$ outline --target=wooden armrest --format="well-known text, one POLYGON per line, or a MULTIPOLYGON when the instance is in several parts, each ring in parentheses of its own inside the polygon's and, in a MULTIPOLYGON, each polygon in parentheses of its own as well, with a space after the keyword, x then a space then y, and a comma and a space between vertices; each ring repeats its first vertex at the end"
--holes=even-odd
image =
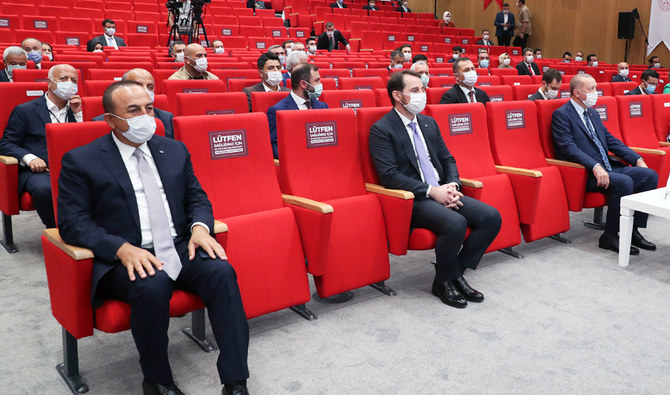
POLYGON ((659 141, 659 145, 663 147, 670 147, 670 143, 668 142, 663 141, 659 141))
POLYGON ((278 159, 274 159, 274 164, 277 168, 278 167, 280 166, 279 161, 278 159))
POLYGON ((650 154, 662 156, 666 155, 665 151, 659 149, 655 149, 636 147, 628 147, 631 148, 634 152, 642 154, 650 154))
POLYGON ((81 260, 90 259, 94 257, 94 255, 92 251, 88 249, 80 247, 73 246, 66 243, 60 238, 59 232, 57 228, 52 228, 43 230, 43 234, 49 241, 75 260, 81 260))
POLYGON ((0 163, 4 164, 5 165, 18 165, 19 161, 15 158, 10 156, 4 156, 0 155, 0 163))
POLYGON ((462 185, 473 188, 477 188, 478 189, 483 188, 483 184, 481 181, 464 178, 461 177, 460 180, 462 185))
POLYGON ((573 162, 555 159, 547 158, 545 158, 548 165, 553 165, 569 167, 585 169, 583 165, 573 162))
POLYGON ((214 223, 214 233, 216 234, 220 233, 224 233, 228 231, 228 229, 227 224, 224 223, 218 220, 215 220, 214 223))
POLYGON ((289 16, 297 15, 301 15, 298 13, 293 13, 289 14, 289 16))
POLYGON ((360 48, 359 51, 368 51, 372 52, 373 50, 374 49, 360 48))
POLYGON ((497 171, 510 174, 513 174, 538 178, 542 177, 542 173, 540 171, 520 168, 505 166, 495 165, 497 171))
POLYGON ((366 183, 366 191, 388 196, 398 198, 405 200, 409 200, 414 199, 414 194, 410 191, 395 189, 388 189, 376 184, 366 183))
POLYGON ((333 213, 333 207, 330 205, 306 198, 286 194, 282 194, 283 200, 286 203, 292 204, 297 206, 315 211, 324 214, 333 213))

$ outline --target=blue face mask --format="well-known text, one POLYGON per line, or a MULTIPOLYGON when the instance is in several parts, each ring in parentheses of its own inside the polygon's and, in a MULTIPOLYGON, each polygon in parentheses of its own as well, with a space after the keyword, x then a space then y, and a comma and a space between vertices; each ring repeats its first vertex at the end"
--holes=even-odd
POLYGON ((656 89, 656 85, 654 84, 647 84, 646 89, 645 87, 645 92, 648 94, 652 94, 654 93, 656 89))
POLYGON ((479 67, 482 68, 488 68, 489 66, 489 61, 488 59, 484 59, 479 62, 479 67))
POLYGON ((323 86, 320 82, 318 85, 314 85, 307 83, 307 84, 313 88, 314 88, 314 92, 311 92, 307 91, 309 99, 314 100, 318 99, 321 95, 323 91, 323 86))
POLYGON ((28 60, 32 61, 35 63, 40 63, 42 60, 42 52, 40 51, 30 51, 27 53, 28 57, 27 55, 28 60))

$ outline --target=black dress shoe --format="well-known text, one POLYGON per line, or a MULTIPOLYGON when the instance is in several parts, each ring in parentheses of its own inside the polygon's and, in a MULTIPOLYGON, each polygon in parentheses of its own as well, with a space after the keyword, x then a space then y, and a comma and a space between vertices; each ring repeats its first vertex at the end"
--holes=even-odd
POLYGON ((447 281, 440 283, 434 281, 432 287, 432 293, 439 298, 443 303, 453 307, 460 308, 464 308, 467 306, 467 302, 461 293, 457 290, 452 281, 447 281))
POLYGON ((478 291, 470 287, 466 281, 463 276, 462 276, 454 281, 454 285, 459 292, 465 297, 467 301, 474 302, 478 303, 484 301, 484 295, 478 291))
POLYGON ((166 385, 158 383, 149 383, 144 380, 142 384, 143 390, 143 395, 184 395, 184 393, 178 388, 176 384, 166 385))
POLYGON ((222 390, 222 395, 249 395, 249 393, 246 384, 246 380, 241 382, 229 383, 225 384, 222 390))
POLYGON ((656 249, 656 245, 648 241, 641 235, 637 229, 634 229, 632 235, 632 245, 633 245, 642 249, 653 251, 657 250, 656 249))
MULTIPOLYGON (((617 235, 613 235, 605 233, 603 233, 599 239, 599 248, 613 251, 619 253, 619 238, 617 235)), ((630 250, 630 255, 639 255, 639 249, 631 245, 630 250)))

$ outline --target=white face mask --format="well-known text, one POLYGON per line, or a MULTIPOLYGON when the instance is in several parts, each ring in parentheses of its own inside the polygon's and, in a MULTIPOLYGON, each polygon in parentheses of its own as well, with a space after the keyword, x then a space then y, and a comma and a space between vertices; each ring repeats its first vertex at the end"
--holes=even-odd
POLYGON ((410 93, 401 92, 403 95, 410 96, 410 100, 409 103, 403 105, 407 110, 414 115, 421 113, 424 109, 426 105, 427 99, 425 92, 414 93, 408 94, 410 93))
POLYGON ((575 59, 575 61, 579 62, 583 60, 583 57, 581 56, 576 56, 575 59))
POLYGON ((653 66, 653 68, 660 68, 661 66, 661 64, 659 63, 654 63, 653 66))
POLYGON ((113 36, 114 35, 116 31, 115 28, 105 28, 105 34, 109 36, 113 36))
POLYGON ((136 144, 141 144, 150 140, 154 134, 156 129, 155 117, 145 114, 136 117, 128 118, 123 118, 111 113, 109 114, 119 119, 125 120, 128 124, 129 128, 127 132, 121 132, 125 138, 136 144))
POLYGON ((598 67, 598 61, 593 61, 592 63, 592 67, 598 67))
POLYGON ((541 54, 537 54, 536 57, 537 59, 541 59, 542 57, 542 55, 541 54))
POLYGON ((534 61, 534 57, 533 55, 529 55, 525 57, 527 63, 532 63, 534 61))
POLYGON ((462 82, 469 87, 473 87, 476 84, 478 76, 475 70, 472 70, 462 74, 464 76, 464 80, 462 82))
POLYGON ((548 88, 546 92, 546 95, 548 99, 555 99, 558 95, 559 91, 557 90, 553 90, 548 88))
POLYGON ((216 47, 218 48, 214 48, 214 53, 217 54, 223 54, 225 52, 224 47, 216 47))
POLYGON ((182 52, 178 52, 180 53, 176 53, 175 60, 176 62, 180 63, 184 63, 184 53, 182 52))
POLYGON ((629 74, 629 69, 623 69, 619 70, 619 75, 621 75, 623 77, 627 77, 629 74))
POLYGON ((505 59, 503 59, 503 63, 501 63, 505 66, 509 66, 510 64, 511 59, 507 58, 505 59))
POLYGON ((586 99, 583 100, 584 105, 588 107, 592 107, 596 104, 598 96, 598 92, 596 91, 588 93, 586 93, 580 90, 580 92, 586 95, 586 99))
POLYGON ((51 62, 53 59, 53 54, 50 53, 46 54, 46 55, 51 62))
POLYGON ((154 100, 155 93, 154 92, 149 90, 145 88, 145 89, 147 93, 150 96, 152 103, 154 100))
POLYGON ((404 59, 406 61, 410 61, 412 56, 411 53, 403 53, 404 59))
POLYGON ((447 24, 451 21, 451 17, 447 16, 443 18, 445 19, 444 20, 445 24, 447 24))
POLYGON ((102 53, 104 51, 101 49, 97 49, 92 52, 102 53))
POLYGON ((483 35, 483 40, 489 40, 490 35, 488 34, 483 35))
POLYGON ((509 10, 503 10, 503 12, 505 15, 509 14, 509 10))
POLYGON ((24 65, 7 65, 6 69, 7 73, 7 75, 11 78, 13 78, 13 70, 18 69, 26 69, 26 66, 24 65))
POLYGON ((453 55, 452 53, 452 58, 454 59, 458 59, 460 56, 460 54, 454 53, 453 55))
POLYGON ((429 75, 425 74, 421 74, 420 79, 421 77, 421 81, 425 89, 427 87, 430 79, 429 75))
POLYGON ((271 72, 267 72, 267 81, 266 79, 267 84, 273 87, 275 87, 279 85, 282 81, 282 75, 281 71, 269 71, 271 72))
POLYGON ((197 59, 188 58, 194 60, 196 64, 194 65, 193 66, 195 70, 201 73, 203 73, 207 71, 208 64, 206 56, 201 58, 197 59))
POLYGON ((316 45, 310 45, 308 48, 310 53, 315 53, 317 49, 316 45))
POLYGON ((403 67, 403 65, 399 63, 397 64, 395 64, 391 67, 394 69, 402 69, 403 67))
POLYGON ((77 84, 73 83, 74 82, 67 80, 69 81, 54 81, 57 85, 57 89, 52 91, 56 96, 64 100, 70 100, 78 92, 78 88, 77 84))
POLYGON ((310 100, 314 100, 318 99, 321 95, 323 91, 323 85, 320 83, 316 85, 312 85, 308 83, 307 84, 314 88, 314 92, 312 92, 306 91, 310 100))

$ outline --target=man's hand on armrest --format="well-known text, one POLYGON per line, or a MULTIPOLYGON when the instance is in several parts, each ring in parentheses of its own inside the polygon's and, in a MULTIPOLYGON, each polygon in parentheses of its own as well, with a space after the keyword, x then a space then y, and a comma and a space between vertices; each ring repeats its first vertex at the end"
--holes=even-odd
POLYGON ((609 174, 607 172, 600 164, 596 164, 593 168, 593 173, 597 181, 597 186, 602 187, 606 189, 608 188, 610 182, 609 178, 609 174))
POLYGON ((639 167, 648 168, 647 164, 646 163, 643 158, 639 158, 636 162, 636 167, 639 167))
POLYGON ((195 257, 195 250, 200 247, 204 250, 211 259, 215 259, 218 258, 226 261, 227 257, 224 248, 209 234, 209 230, 205 227, 200 225, 195 225, 192 229, 192 234, 188 246, 189 260, 193 260, 195 257))

